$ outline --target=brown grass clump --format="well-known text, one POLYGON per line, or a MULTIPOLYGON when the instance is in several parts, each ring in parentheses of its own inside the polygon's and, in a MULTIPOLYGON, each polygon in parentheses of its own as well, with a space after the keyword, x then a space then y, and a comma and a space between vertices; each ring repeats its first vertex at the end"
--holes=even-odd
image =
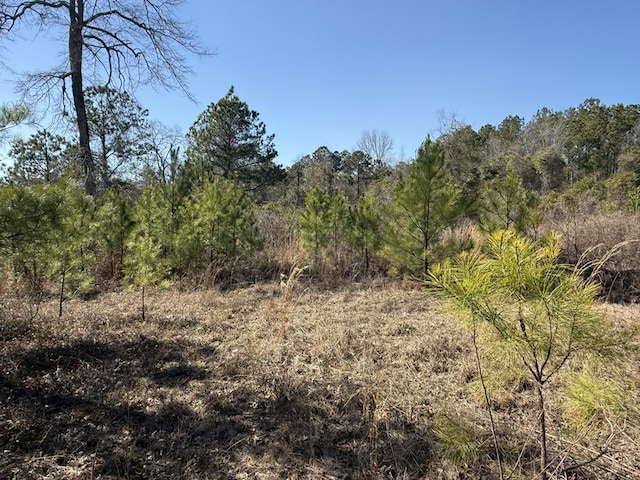
MULTIPOLYGON (((437 299, 419 289, 366 285, 332 291, 306 289, 292 281, 289 285, 264 284, 233 291, 155 291, 149 296, 146 321, 140 320, 138 295, 133 292, 108 293, 87 301, 67 301, 63 318, 58 319, 55 302, 43 304, 32 322, 23 301, 7 297, 0 304, 0 449, 0 478, 15 479, 280 479, 392 479, 495 478, 497 470, 490 440, 487 415, 468 387, 476 378, 469 335, 441 313, 437 299), (468 425, 471 455, 458 459, 439 437, 446 433, 452 420, 468 425)), ((505 400, 496 416, 506 459, 524 471, 532 455, 535 420, 527 417, 526 406, 534 397, 518 392, 518 406, 505 400)), ((626 430, 611 446, 611 459, 621 457, 616 471, 610 462, 604 464, 610 478, 638 478, 640 449, 626 430)), ((632 321, 624 306, 610 314, 632 321)))

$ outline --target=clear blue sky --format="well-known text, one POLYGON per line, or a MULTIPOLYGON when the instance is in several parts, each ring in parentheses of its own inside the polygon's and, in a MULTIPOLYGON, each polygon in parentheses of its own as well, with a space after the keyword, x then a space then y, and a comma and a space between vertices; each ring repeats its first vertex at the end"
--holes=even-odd
MULTIPOLYGON (((279 163, 286 165, 324 145, 333 150, 353 149, 364 129, 386 130, 394 141, 395 159, 410 159, 427 134, 437 135, 439 111, 479 128, 488 123, 496 125, 509 115, 519 115, 529 120, 542 106, 561 111, 594 96, 607 105, 640 103, 640 2, 636 0, 501 0, 497 1, 457 0, 187 0, 181 16, 192 23, 205 46, 218 51, 215 56, 191 61, 196 74, 189 82, 198 104, 191 103, 180 94, 138 90, 138 99, 150 112, 150 117, 186 131, 205 107, 225 95, 232 84, 238 96, 260 113, 269 133, 274 133, 279 163)), ((23 43, 6 45, 5 58, 10 58, 16 70, 43 68, 53 63, 27 34, 23 43)), ((0 72, 0 102, 15 99, 7 73, 0 72)))

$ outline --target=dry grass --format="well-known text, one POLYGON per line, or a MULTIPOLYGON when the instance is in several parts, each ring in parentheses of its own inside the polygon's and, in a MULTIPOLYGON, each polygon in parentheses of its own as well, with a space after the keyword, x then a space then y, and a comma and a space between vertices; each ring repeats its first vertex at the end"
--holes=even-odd
POLYGON ((544 223, 542 231, 549 230, 560 233, 563 237, 564 247, 562 257, 565 262, 572 265, 578 263, 582 265, 591 262, 597 263, 606 258, 596 277, 598 282, 603 286, 602 297, 613 302, 640 303, 640 215, 618 211, 603 213, 584 212, 573 215, 552 215, 544 223))
MULTIPOLYGON (((35 320, 27 321, 28 308, 12 297, 2 299, 0 395, 0 477, 10 479, 197 479, 496 478, 497 467, 491 446, 487 416, 467 386, 476 377, 469 335, 442 313, 438 300, 417 288, 373 284, 333 291, 320 291, 296 285, 265 284, 234 291, 155 291, 148 299, 147 321, 140 321, 138 294, 127 292, 105 294, 91 300, 67 302, 63 319, 58 319, 54 302, 44 305, 35 320), (478 448, 478 463, 465 465, 443 461, 443 451, 433 431, 442 417, 454 415, 472 425, 478 448)), ((535 419, 528 416, 534 397, 525 389, 495 412, 506 462, 527 473, 535 453, 535 419)), ((640 478, 640 448, 627 429, 612 441, 610 453, 580 473, 586 478, 640 478)), ((639 307, 610 307, 609 315, 625 322, 637 322, 639 307)), ((637 375, 639 358, 629 358, 630 375, 637 375)), ((563 426, 554 425, 556 435, 563 426)))

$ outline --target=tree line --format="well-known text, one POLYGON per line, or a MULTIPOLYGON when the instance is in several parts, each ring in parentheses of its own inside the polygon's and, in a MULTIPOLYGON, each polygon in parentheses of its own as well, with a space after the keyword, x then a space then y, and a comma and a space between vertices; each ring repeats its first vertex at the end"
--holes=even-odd
POLYGON ((548 215, 570 215, 574 204, 583 209, 637 212, 639 202, 640 142, 640 108, 636 105, 605 106, 593 98, 561 113, 542 108, 529 122, 512 115, 496 126, 486 125, 478 130, 453 121, 437 139, 426 138, 411 161, 393 162, 392 141, 384 131, 365 130, 355 150, 338 152, 322 146, 285 168, 278 164, 274 140, 259 115, 237 96, 233 88, 199 115, 185 137, 156 125, 131 94, 104 86, 85 89, 86 107, 96 168, 95 196, 86 191, 81 156, 76 140, 44 130, 13 140, 8 154, 13 163, 6 169, 0 207, 4 269, 36 293, 55 280, 61 298, 80 289, 124 279, 141 286, 194 278, 255 280, 275 277, 293 266, 281 261, 288 249, 300 248, 304 255, 295 261, 308 264, 315 275, 360 278, 371 274, 425 276, 431 265, 474 244, 472 225, 489 232, 505 228, 534 236, 548 215), (268 261, 265 249, 272 250, 268 261))
MULTIPOLYGON (((0 2, 0 41, 19 39, 22 27, 35 26, 64 40, 66 52, 63 64, 43 71, 21 73, 18 86, 26 102, 4 105, 0 111, 0 135, 26 119, 42 102, 58 106, 64 124, 12 142, 9 153, 10 163, 5 176, 5 238, 16 242, 27 234, 12 230, 21 214, 13 196, 34 197, 24 205, 41 206, 44 220, 32 234, 45 237, 60 227, 67 201, 85 194, 80 204, 91 203, 82 221, 99 225, 107 211, 121 216, 116 260, 96 254, 94 269, 118 279, 124 277, 131 258, 143 259, 154 253, 153 265, 167 265, 158 278, 182 278, 198 270, 221 273, 249 256, 256 278, 286 267, 268 263, 288 255, 264 252, 301 245, 306 257, 294 260, 310 264, 316 273, 357 276, 373 273, 419 275, 427 272, 431 264, 474 242, 469 223, 488 231, 505 228, 536 235, 547 217, 577 223, 578 212, 608 211, 637 212, 640 201, 637 176, 640 171, 640 105, 604 105, 593 97, 563 112, 542 108, 529 120, 510 115, 498 125, 485 125, 477 130, 453 118, 444 118, 438 138, 427 137, 410 161, 394 162, 391 140, 385 131, 366 130, 354 150, 337 152, 322 146, 285 168, 278 164, 274 138, 255 112, 231 90, 201 113, 185 136, 149 119, 147 110, 139 104, 132 92, 141 81, 164 89, 178 89, 190 98, 186 80, 191 71, 185 55, 209 56, 211 52, 176 14, 183 2, 116 1, 108 3, 77 0, 71 2, 0 2), (145 257, 135 253, 136 240, 150 247, 145 257), (223 219, 229 219, 231 240, 226 237, 223 219), (189 228, 198 240, 186 241, 189 228), (59 198, 51 211, 48 197, 59 198), (242 205, 242 216, 231 211, 242 205)), ((79 257, 86 273, 87 251, 98 251, 83 244, 79 257)), ((89 229, 83 228, 86 243, 96 242, 89 229)), ((12 243, 5 257, 11 264, 16 247, 12 243)))

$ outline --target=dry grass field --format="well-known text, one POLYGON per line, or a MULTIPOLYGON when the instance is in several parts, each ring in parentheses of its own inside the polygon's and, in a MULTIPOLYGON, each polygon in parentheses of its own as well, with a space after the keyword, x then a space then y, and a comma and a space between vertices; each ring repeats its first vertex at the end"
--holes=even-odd
MULTIPOLYGON (((226 292, 162 290, 149 294, 145 322, 141 321, 137 292, 106 293, 89 300, 67 301, 63 317, 58 319, 56 302, 44 303, 33 321, 25 301, 4 296, 0 308, 0 479, 432 479, 499 478, 487 412, 470 386, 477 377, 470 333, 444 312, 438 299, 415 285, 385 284, 361 285, 326 291, 300 285, 283 293, 277 284, 263 284, 226 292), (469 456, 451 451, 444 439, 452 424, 469 447, 469 456)), ((598 445, 608 441, 608 448, 595 461, 558 478, 640 479, 640 437, 637 423, 631 419, 574 446, 566 443, 557 397, 550 400, 552 457, 564 467, 598 454, 598 445)), ((521 384, 496 404, 495 417, 506 473, 512 478, 533 478, 537 451, 533 391, 521 384)), ((639 306, 605 306, 605 312, 615 324, 629 324, 640 320, 639 306)), ((634 354, 623 367, 636 385, 630 394, 639 405, 640 357, 634 354)))

